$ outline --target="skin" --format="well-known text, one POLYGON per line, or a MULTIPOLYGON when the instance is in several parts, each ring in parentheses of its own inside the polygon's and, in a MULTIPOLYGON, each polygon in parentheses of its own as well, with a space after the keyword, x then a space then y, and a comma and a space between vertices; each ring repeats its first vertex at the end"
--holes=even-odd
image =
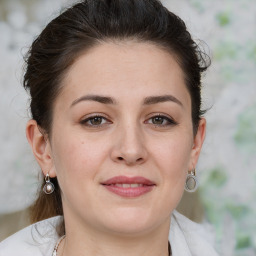
POLYGON ((81 55, 71 67, 63 81, 63 88, 54 105, 54 110, 51 138, 45 138, 40 132, 34 119, 29 121, 27 127, 27 137, 36 158, 45 175, 49 173, 50 177, 57 176, 61 188, 66 229, 66 236, 58 251, 63 255, 168 255, 167 245, 171 214, 179 202, 184 190, 185 179, 188 172, 196 166, 205 135, 205 119, 201 119, 197 133, 194 137, 191 115, 191 98, 185 85, 183 72, 172 55, 157 46, 145 43, 128 42, 102 43, 81 55), (136 198, 125 198, 108 191, 101 183, 106 180, 119 175, 132 176, 142 176, 156 183, 152 191, 136 198), (115 103, 101 103, 88 98, 88 95, 97 95, 111 98, 115 103), (145 103, 145 98, 169 94, 169 99, 162 102, 153 101, 145 103), (91 119, 95 115, 102 116, 102 119, 91 119), (86 95, 87 99, 80 99, 86 95), (157 119, 158 114, 162 117, 157 119))

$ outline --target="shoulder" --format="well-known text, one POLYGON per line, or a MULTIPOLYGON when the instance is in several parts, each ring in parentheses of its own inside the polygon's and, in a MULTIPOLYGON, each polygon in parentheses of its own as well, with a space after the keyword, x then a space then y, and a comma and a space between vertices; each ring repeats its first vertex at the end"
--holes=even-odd
POLYGON ((206 228, 202 225, 194 222, 190 220, 186 217, 176 211, 174 211, 172 215, 171 221, 170 238, 169 236, 173 251, 177 251, 177 253, 173 252, 173 254, 178 256, 180 252, 180 248, 183 248, 183 252, 182 256, 185 255, 201 256, 205 255, 210 256, 219 256, 214 249, 214 238, 206 228))
POLYGON ((51 218, 39 222, 29 226, 9 237, 0 243, 0 256, 18 256, 16 255, 25 256, 37 256, 50 255, 53 250, 55 244, 58 239, 58 236, 56 232, 56 227, 62 218, 62 217, 59 216, 51 218))

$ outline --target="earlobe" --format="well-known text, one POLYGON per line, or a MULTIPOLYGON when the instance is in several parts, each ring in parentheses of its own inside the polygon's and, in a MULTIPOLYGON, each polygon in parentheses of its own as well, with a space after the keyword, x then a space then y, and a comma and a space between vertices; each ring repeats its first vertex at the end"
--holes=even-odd
POLYGON ((43 134, 35 120, 29 120, 26 127, 26 133, 27 139, 32 149, 34 155, 37 161, 45 175, 49 172, 50 177, 55 177, 56 175, 54 170, 53 167, 54 166, 52 157, 51 153, 51 149, 50 145, 49 140, 45 134, 43 134))
POLYGON ((206 122, 205 118, 201 118, 199 122, 199 123, 198 127, 197 132, 194 138, 194 141, 191 154, 191 164, 190 168, 191 170, 195 168, 196 165, 202 148, 205 137, 206 131, 206 122))

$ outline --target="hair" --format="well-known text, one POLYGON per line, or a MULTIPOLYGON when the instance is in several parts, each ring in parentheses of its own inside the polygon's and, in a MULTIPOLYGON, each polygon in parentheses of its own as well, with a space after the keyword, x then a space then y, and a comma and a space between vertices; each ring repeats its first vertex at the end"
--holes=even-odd
MULTIPOLYGON (((53 105, 62 88, 62 82, 68 70, 80 55, 90 49, 103 43, 133 40, 140 42, 151 43, 164 49, 173 55, 183 71, 186 86, 191 97, 192 120, 194 135, 197 130, 199 122, 204 111, 201 110, 201 74, 206 70, 210 63, 209 57, 203 52, 187 30, 185 23, 177 16, 168 10, 157 0, 84 0, 68 9, 51 21, 34 41, 26 56, 26 71, 24 77, 24 88, 30 91, 31 101, 30 105, 31 116, 37 123, 43 133, 51 139, 51 126, 53 118, 53 105)), ((51 195, 45 195, 41 190, 35 203, 31 208, 31 221, 35 222, 50 217, 63 214, 61 199, 61 192, 56 178, 54 178, 55 192, 51 195)))

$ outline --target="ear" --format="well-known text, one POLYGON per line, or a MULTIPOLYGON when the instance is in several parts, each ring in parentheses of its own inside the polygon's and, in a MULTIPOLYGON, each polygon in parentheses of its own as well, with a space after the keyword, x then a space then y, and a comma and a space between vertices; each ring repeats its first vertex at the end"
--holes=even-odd
POLYGON ((193 145, 191 153, 191 159, 190 163, 189 170, 193 170, 195 167, 198 161, 199 157, 203 144, 205 138, 206 128, 206 122, 205 118, 201 118, 201 119, 198 126, 197 132, 194 138, 193 145))
POLYGON ((26 129, 26 133, 27 139, 32 149, 34 155, 44 174, 45 175, 48 173, 50 177, 55 177, 56 175, 54 167, 54 164, 52 156, 50 142, 48 136, 40 131, 39 127, 36 121, 34 120, 29 120, 27 124, 26 129))

